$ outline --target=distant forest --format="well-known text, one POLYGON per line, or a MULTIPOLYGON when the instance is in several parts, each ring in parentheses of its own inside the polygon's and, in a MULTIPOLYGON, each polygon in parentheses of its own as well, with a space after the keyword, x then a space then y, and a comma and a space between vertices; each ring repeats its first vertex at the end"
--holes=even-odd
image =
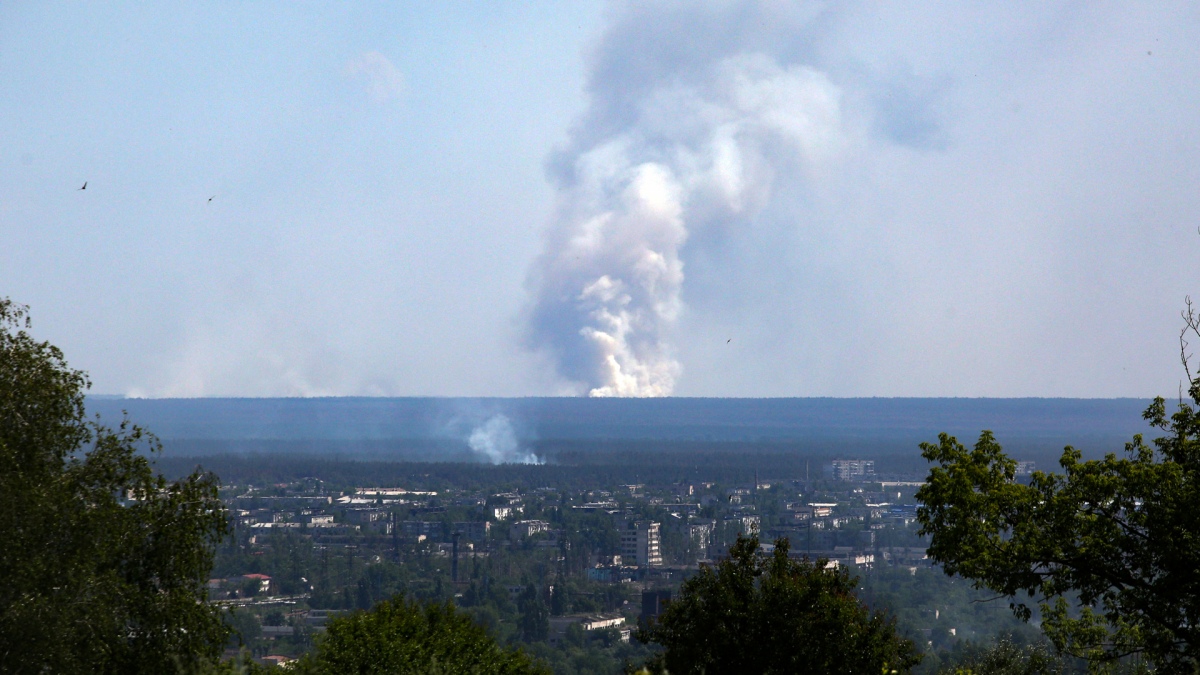
MULTIPOLYGON (((497 399, 413 398, 138 399, 88 397, 88 410, 112 425, 125 413, 164 440, 163 463, 187 465, 189 458, 220 458, 234 474, 238 458, 287 458, 294 471, 305 461, 457 464, 482 462, 467 443, 472 431, 494 416, 503 415, 510 424, 515 441, 551 466, 604 467, 632 481, 659 475, 698 479, 711 474, 752 476, 757 469, 763 477, 817 478, 825 463, 837 457, 875 459, 880 474, 922 473, 925 467, 916 447, 944 430, 971 444, 983 429, 991 429, 1012 456, 1037 461, 1039 468, 1052 468, 1065 445, 1074 445, 1090 456, 1119 451, 1133 434, 1151 432, 1140 417, 1147 399, 931 399, 909 398, 708 399, 688 398, 640 399, 542 398, 497 399)), ((550 466, 527 470, 512 466, 505 470, 547 483, 550 466)))

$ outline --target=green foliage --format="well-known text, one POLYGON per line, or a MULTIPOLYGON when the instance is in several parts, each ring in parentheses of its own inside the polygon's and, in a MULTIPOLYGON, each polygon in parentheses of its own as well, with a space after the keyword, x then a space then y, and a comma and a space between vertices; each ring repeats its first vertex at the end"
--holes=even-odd
POLYGON ((1045 633, 1060 650, 1096 662, 1110 662, 1130 654, 1140 654, 1166 672, 1193 672, 1200 664, 1200 466, 1200 378, 1190 381, 1190 403, 1182 400, 1170 416, 1161 397, 1144 412, 1144 418, 1166 434, 1147 446, 1139 435, 1126 445, 1124 458, 1110 453, 1100 460, 1083 461, 1080 451, 1067 446, 1060 460, 1063 474, 1036 472, 1027 486, 1015 480, 1015 461, 1005 455, 991 433, 984 430, 973 450, 968 450, 954 438, 942 433, 937 444, 922 444, 923 456, 935 464, 917 497, 923 504, 918 513, 922 534, 932 535, 929 556, 942 564, 946 574, 959 574, 1010 598, 1015 613, 1028 620, 1032 610, 1018 595, 1039 601, 1045 633))
POLYGON ((248 651, 242 650, 237 657, 220 661, 206 661, 201 663, 197 671, 197 675, 268 675, 278 670, 274 667, 255 663, 248 651))
POLYGON ((922 567, 914 569, 882 565, 863 574, 857 594, 875 608, 888 612, 908 636, 920 635, 929 645, 920 669, 927 670, 935 664, 941 652, 955 649, 961 642, 988 643, 995 635, 1011 635, 1016 642, 1021 643, 1045 639, 1040 630, 1017 619, 1009 610, 1007 603, 995 598, 995 593, 974 588, 968 580, 948 576, 936 569, 922 567))
POLYGON ((1018 646, 1008 639, 1002 639, 992 646, 970 652, 956 663, 948 666, 939 671, 939 675, 1060 675, 1066 672, 1066 667, 1061 658, 1044 645, 1018 646))
POLYGON ((618 637, 613 642, 605 642, 612 637, 602 630, 586 631, 577 624, 571 624, 562 639, 553 646, 546 642, 529 644, 528 648, 531 653, 546 662, 556 675, 590 675, 622 672, 624 666, 631 663, 642 663, 653 656, 656 649, 636 641, 620 642, 618 637))
POLYGON ((262 624, 258 618, 247 609, 233 607, 226 611, 223 618, 231 633, 230 637, 235 644, 250 645, 262 635, 262 624))
POLYGON ((528 642, 542 641, 548 638, 549 624, 549 609, 534 586, 531 582, 522 593, 518 600, 518 607, 521 638, 528 642))
POLYGON ((156 474, 141 451, 158 451, 157 439, 125 420, 114 430, 85 418, 84 393, 90 384, 83 373, 69 368, 60 349, 29 337, 26 309, 0 298, 0 543, 0 672, 118 672, 123 673, 191 671, 219 654, 227 633, 218 609, 205 603, 205 581, 212 564, 214 546, 227 529, 225 510, 218 498, 215 477, 197 472, 173 483, 156 474))
POLYGON ((367 675, 375 674, 436 673, 452 674, 467 673, 510 675, 549 672, 521 651, 503 648, 467 615, 459 612, 451 604, 423 603, 399 597, 379 603, 370 610, 339 617, 329 623, 326 634, 318 641, 315 652, 303 658, 297 672, 337 675, 352 673, 367 675))
POLYGON ((287 618, 281 609, 272 609, 274 610, 267 611, 263 617, 262 622, 263 625, 272 626, 283 626, 287 625, 287 618))
POLYGON ((639 641, 657 643, 667 648, 653 668, 680 674, 711 672, 793 673, 872 673, 906 672, 921 660, 912 643, 897 636, 894 622, 869 610, 853 594, 857 582, 846 571, 825 569, 825 561, 810 562, 789 559, 787 539, 776 540, 773 554, 762 555, 757 537, 740 536, 730 550, 730 557, 715 566, 703 566, 698 574, 685 581, 676 600, 672 601, 656 623, 639 631, 639 641))

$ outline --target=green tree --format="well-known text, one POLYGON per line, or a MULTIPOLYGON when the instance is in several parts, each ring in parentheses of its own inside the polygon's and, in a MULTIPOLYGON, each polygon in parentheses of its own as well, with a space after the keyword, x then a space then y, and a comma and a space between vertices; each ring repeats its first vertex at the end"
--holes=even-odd
MULTIPOLYGON (((230 627, 232 643, 250 647, 262 636, 262 623, 256 615, 247 609, 233 607, 226 611, 224 618, 225 623, 230 627)), ((283 625, 283 622, 267 624, 265 625, 283 625)))
POLYGON ((0 671, 11 673, 76 672, 156 673, 193 670, 219 654, 227 633, 219 609, 206 603, 205 581, 212 564, 215 545, 226 532, 227 522, 214 477, 198 472, 172 483, 154 472, 145 454, 160 449, 156 438, 125 420, 114 430, 85 417, 84 393, 90 385, 84 373, 69 368, 60 349, 31 338, 26 308, 0 298, 0 543, 0 671))
POLYGON ((921 660, 913 644, 897 635, 894 622, 862 605, 853 593, 858 581, 843 570, 826 569, 826 561, 796 561, 788 557, 788 540, 776 540, 773 554, 762 555, 757 537, 740 535, 730 550, 730 557, 714 566, 703 565, 699 573, 684 582, 678 595, 654 623, 639 630, 638 640, 660 644, 666 649, 651 666, 656 671, 666 670, 676 675, 729 672, 838 674, 906 672, 921 660))
POLYGON ((549 609, 534 585, 529 583, 518 599, 519 622, 521 638, 528 642, 542 641, 547 639, 549 630, 549 609))
POLYGON ((318 640, 315 652, 305 657, 298 666, 298 673, 389 675, 440 673, 450 674, 465 673, 516 675, 549 673, 546 668, 520 651, 503 648, 465 614, 458 612, 451 604, 421 603, 399 597, 377 603, 371 610, 338 617, 329 623, 326 634, 318 640))
MULTIPOLYGON (((1164 399, 1156 398, 1142 416, 1164 434, 1147 446, 1139 434, 1126 444, 1124 458, 1111 453, 1098 460, 1083 461, 1080 451, 1068 446, 1060 459, 1062 474, 1035 472, 1027 485, 1015 478, 1016 461, 1006 456, 990 431, 984 431, 971 451, 944 433, 937 444, 922 443, 923 457, 936 463, 918 494, 921 534, 930 536, 929 557, 940 563, 947 574, 959 574, 1008 598, 1016 615, 1027 621, 1033 613, 1027 602, 1040 605, 1043 630, 1058 649, 1097 663, 1112 662, 1130 655, 1141 655, 1164 672, 1195 672, 1200 664, 1200 494, 1200 377, 1193 378, 1188 370, 1190 403, 1182 398, 1170 415, 1164 399)), ((1184 314, 1190 330, 1200 336, 1190 302, 1184 314)), ((1181 339, 1185 369, 1187 343, 1181 339)))
POLYGON ((567 613, 569 605, 569 592, 564 579, 560 577, 555 583, 551 597, 550 610, 550 614, 554 616, 560 616, 567 613))
POLYGON ((958 662, 939 669, 939 675, 1061 675, 1067 671, 1061 657, 1053 652, 1048 645, 1040 644, 1021 646, 1006 637, 987 647, 971 649, 960 658, 958 662))

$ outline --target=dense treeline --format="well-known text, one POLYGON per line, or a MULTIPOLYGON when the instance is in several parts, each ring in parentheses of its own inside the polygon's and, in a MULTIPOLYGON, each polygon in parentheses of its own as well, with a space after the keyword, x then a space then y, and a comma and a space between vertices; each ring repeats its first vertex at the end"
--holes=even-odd
POLYGON ((266 399, 129 399, 98 397, 88 399, 89 410, 118 420, 123 410, 153 428, 165 439, 420 440, 465 440, 473 425, 499 413, 511 420, 518 438, 527 443, 543 438, 601 441, 647 440, 653 442, 685 441, 792 442, 815 447, 832 442, 884 442, 907 454, 915 444, 940 431, 965 433, 988 427, 1008 438, 1049 439, 1051 447, 1099 435, 1117 442, 1138 431, 1136 419, 1149 400, 1125 399, 813 398, 804 399, 686 398, 633 399, 576 397, 463 399, 362 397, 266 399))
MULTIPOLYGON (((191 441, 164 440, 164 451, 156 460, 161 471, 170 476, 182 475, 200 465, 217 473, 226 483, 285 482, 314 475, 338 484, 359 485, 388 481, 437 490, 438 485, 470 490, 503 483, 518 489, 547 486, 578 490, 598 483, 615 484, 713 481, 728 485, 748 483, 758 474, 762 479, 819 480, 826 477, 830 461, 837 458, 873 458, 880 478, 922 479, 928 467, 914 443, 899 447, 890 442, 832 440, 820 443, 611 440, 595 441, 545 439, 530 445, 531 451, 546 462, 540 465, 482 463, 458 444, 399 441, 191 441)), ((1012 455, 1047 467, 1056 464, 1062 446, 1048 440, 1009 443, 1012 455)), ((1077 446, 1092 456, 1107 446, 1098 441, 1077 446)))
POLYGON ((663 485, 684 482, 712 481, 727 485, 750 483, 757 472, 761 478, 801 480, 808 474, 815 480, 823 478, 822 469, 831 457, 796 458, 781 452, 758 452, 748 448, 707 455, 678 453, 668 451, 611 453, 603 463, 526 465, 514 464, 498 465, 452 462, 409 462, 354 460, 308 455, 258 454, 181 457, 168 455, 157 459, 157 466, 167 475, 182 475, 200 466, 221 476, 224 482, 232 484, 269 484, 295 481, 307 477, 318 477, 332 485, 355 486, 378 485, 403 485, 409 489, 430 490, 453 488, 465 490, 503 488, 524 490, 550 486, 563 490, 591 489, 596 486, 641 483, 663 485))

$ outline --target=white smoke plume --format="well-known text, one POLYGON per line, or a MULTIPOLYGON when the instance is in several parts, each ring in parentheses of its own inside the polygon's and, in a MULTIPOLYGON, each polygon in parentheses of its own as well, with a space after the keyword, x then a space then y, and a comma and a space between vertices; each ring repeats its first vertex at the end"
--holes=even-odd
MULTIPOLYGON (((721 55, 691 58, 685 68, 651 67, 629 94, 615 91, 601 62, 591 77, 592 103, 557 162, 559 203, 547 234, 545 247, 529 277, 535 295, 532 316, 532 344, 551 353, 560 374, 590 396, 670 396, 682 369, 671 347, 671 329, 681 312, 685 270, 681 254, 691 235, 710 228, 734 236, 769 204, 777 174, 814 169, 823 160, 837 155, 844 142, 840 91, 825 74, 808 66, 784 64, 763 52, 741 49, 721 55)), ((639 30, 632 21, 616 22, 602 44, 654 50, 620 32, 639 30)), ((632 61, 651 56, 627 54, 632 61)))
POLYGON ((467 440, 473 452, 495 465, 511 463, 524 464, 541 464, 545 462, 531 452, 521 448, 509 418, 502 414, 495 414, 485 422, 472 430, 467 440))

